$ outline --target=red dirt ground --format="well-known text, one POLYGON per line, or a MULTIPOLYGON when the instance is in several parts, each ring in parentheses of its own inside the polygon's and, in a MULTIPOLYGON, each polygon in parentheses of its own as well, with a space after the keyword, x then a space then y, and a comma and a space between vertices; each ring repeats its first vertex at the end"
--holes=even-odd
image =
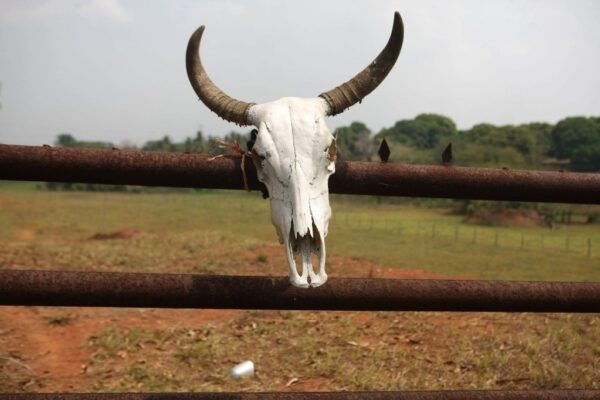
MULTIPOLYGON (((65 308, 26 307, 1 307, 0 312, 0 342, 3 351, 9 355, 12 360, 23 368, 23 382, 19 383, 22 389, 29 391, 56 392, 88 391, 95 378, 87 369, 87 363, 91 356, 87 343, 90 337, 100 330, 110 327, 125 329, 134 327, 163 328, 192 328, 207 322, 233 318, 240 315, 243 311, 233 310, 180 310, 158 309, 65 308)), ((335 265, 343 265, 344 276, 407 279, 448 279, 448 277, 419 270, 400 270, 382 267, 361 259, 331 257, 329 263, 335 265)), ((280 389, 296 391, 316 390, 323 382, 300 380, 280 389)), ((260 249, 261 254, 267 254, 271 260, 277 259, 281 249, 276 246, 266 246, 260 249)), ((255 274, 260 271, 248 271, 255 274)), ((341 270, 335 267, 331 270, 341 270)))

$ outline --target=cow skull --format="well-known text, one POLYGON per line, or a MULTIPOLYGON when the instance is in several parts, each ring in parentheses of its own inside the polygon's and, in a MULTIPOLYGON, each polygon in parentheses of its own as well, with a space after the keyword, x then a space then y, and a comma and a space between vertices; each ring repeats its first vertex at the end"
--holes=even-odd
POLYGON ((325 123, 325 117, 338 114, 361 100, 382 82, 393 66, 400 52, 403 39, 403 27, 400 15, 396 11, 391 35, 386 46, 371 64, 349 81, 315 98, 300 98, 288 97, 262 104, 247 103, 230 97, 222 91, 210 80, 203 67, 198 50, 205 26, 196 29, 189 41, 186 56, 186 64, 189 80, 196 93, 206 106, 222 118, 240 125, 254 125, 259 129, 253 151, 259 157, 254 157, 259 180, 267 186, 271 200, 271 220, 276 229, 280 242, 285 244, 291 284, 297 287, 318 287, 326 282, 325 262, 326 256, 325 243, 331 211, 328 195, 328 178, 335 170, 335 139, 325 123), (318 273, 314 273, 310 254, 315 254, 319 261, 318 273), (295 259, 299 255, 302 261, 302 273, 298 274, 295 259))

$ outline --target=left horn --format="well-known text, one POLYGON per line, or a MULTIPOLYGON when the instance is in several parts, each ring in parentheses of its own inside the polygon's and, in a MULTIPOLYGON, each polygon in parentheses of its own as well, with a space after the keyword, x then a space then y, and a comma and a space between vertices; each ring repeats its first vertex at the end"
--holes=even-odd
POLYGON ((205 27, 201 25, 192 35, 188 43, 186 54, 186 65, 188 77, 193 88, 196 93, 205 105, 219 116, 224 119, 239 125, 252 125, 248 118, 248 109, 255 104, 237 100, 229 96, 216 86, 208 76, 201 62, 199 51, 199 47, 205 27))
POLYGON ((394 65, 400 53, 403 41, 404 30, 402 20, 399 12, 395 12, 392 32, 390 37, 386 46, 372 63, 350 80, 331 90, 319 95, 328 102, 329 108, 327 115, 333 116, 342 112, 356 103, 361 101, 364 97, 373 91, 386 77, 394 65))

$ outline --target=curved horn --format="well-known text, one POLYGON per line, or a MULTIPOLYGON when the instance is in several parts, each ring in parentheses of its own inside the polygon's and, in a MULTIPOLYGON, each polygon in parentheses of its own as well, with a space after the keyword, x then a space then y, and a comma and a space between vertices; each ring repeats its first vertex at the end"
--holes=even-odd
POLYGON ((328 102, 329 108, 327 115, 332 116, 342 112, 356 103, 362 101, 363 98, 374 90, 385 78, 395 63, 399 55, 403 41, 404 30, 402 20, 399 13, 395 11, 393 27, 390 37, 386 46, 371 64, 350 80, 331 90, 319 95, 328 102))
POLYGON ((219 116, 224 119, 239 125, 251 125, 248 119, 247 113, 250 107, 255 104, 241 101, 232 98, 226 94, 212 82, 205 71, 200 58, 199 47, 205 27, 201 25, 192 35, 189 40, 186 53, 186 65, 188 77, 193 88, 196 93, 205 105, 219 116))

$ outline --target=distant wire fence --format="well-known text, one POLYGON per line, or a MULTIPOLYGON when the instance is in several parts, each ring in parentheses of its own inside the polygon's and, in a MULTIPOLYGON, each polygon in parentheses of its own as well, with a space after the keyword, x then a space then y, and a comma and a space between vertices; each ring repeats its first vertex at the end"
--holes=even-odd
MULTIPOLYGON (((319 288, 299 289, 291 286, 286 278, 163 274, 88 273, 78 272, 26 271, 0 271, 0 305, 99 306, 129 307, 351 310, 404 310, 574 312, 600 312, 600 283, 403 280, 375 279, 334 279, 319 288)), ((374 195, 600 204, 600 174, 508 170, 354 162, 338 162, 330 183, 331 193, 374 195)), ((0 145, 0 179, 203 188, 243 189, 240 157, 224 157, 212 160, 205 156, 183 154, 19 146, 0 145)), ((316 400, 359 399, 453 400, 532 399, 600 399, 600 390, 500 391, 448 391, 308 393, 293 394, 277 393, 186 393, 44 394, 30 395, 0 394, 0 400, 29 398, 46 399, 113 399, 117 400, 168 399, 312 399, 316 400)), ((441 226, 420 224, 417 235, 430 235, 430 239, 447 238, 441 226)), ((246 159, 250 189, 260 189, 252 163, 246 159)), ((471 239, 475 243, 483 243, 475 227, 471 239)), ((459 227, 454 233, 455 240, 466 240, 459 227)), ((495 232, 493 245, 501 246, 500 233, 495 232)), ((364 229, 377 229, 374 221, 367 221, 364 229)), ((529 243, 523 234, 521 240, 523 249, 529 243)), ((593 256, 590 239, 588 255, 593 256)), ((402 227, 396 226, 397 233, 402 234, 402 227)), ((573 245, 567 240, 566 251, 573 245)))
POLYGON ((417 245, 420 240, 431 245, 454 242, 493 247, 529 251, 549 251, 566 254, 585 256, 589 258, 598 257, 600 253, 600 246, 595 239, 578 234, 574 235, 554 231, 540 232, 536 230, 529 231, 525 228, 508 228, 478 225, 454 224, 435 222, 420 222, 416 224, 407 223, 391 218, 376 218, 345 215, 340 218, 332 217, 332 226, 341 225, 360 231, 380 231, 389 233, 392 240, 410 236, 417 245))

